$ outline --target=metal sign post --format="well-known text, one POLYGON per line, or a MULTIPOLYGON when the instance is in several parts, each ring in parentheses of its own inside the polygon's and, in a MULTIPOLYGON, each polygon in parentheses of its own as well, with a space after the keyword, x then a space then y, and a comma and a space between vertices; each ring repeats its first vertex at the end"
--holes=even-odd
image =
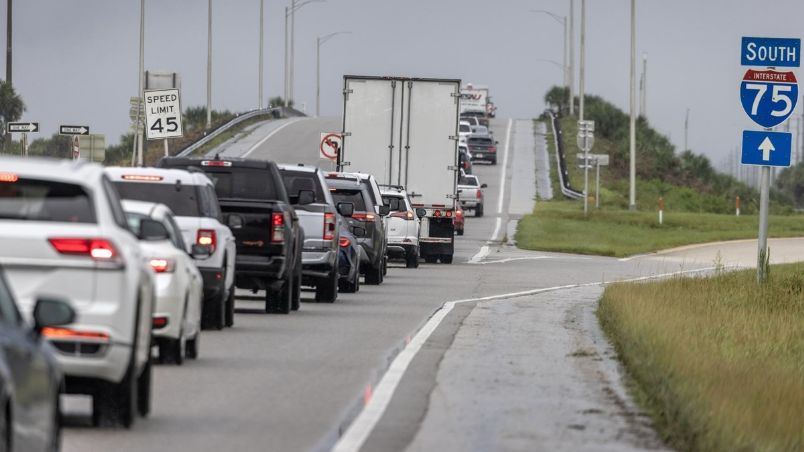
POLYGON ((584 153, 584 158, 585 162, 584 167, 584 216, 588 216, 588 197, 589 159, 589 155, 594 143, 594 121, 588 120, 578 121, 577 145, 584 153))
POLYGON ((760 285, 766 281, 769 262, 769 251, 767 246, 770 179, 770 166, 779 167, 791 166, 792 137, 791 133, 771 132, 771 128, 787 120, 794 110, 798 96, 798 86, 795 73, 791 71, 784 72, 776 71, 778 67, 800 67, 800 39, 743 37, 741 43, 741 65, 765 67, 765 70, 747 69, 740 87, 740 94, 742 106, 749 118, 765 129, 764 131, 753 131, 747 130, 743 132, 741 164, 760 166, 760 206, 758 240, 757 273, 757 280, 760 285))

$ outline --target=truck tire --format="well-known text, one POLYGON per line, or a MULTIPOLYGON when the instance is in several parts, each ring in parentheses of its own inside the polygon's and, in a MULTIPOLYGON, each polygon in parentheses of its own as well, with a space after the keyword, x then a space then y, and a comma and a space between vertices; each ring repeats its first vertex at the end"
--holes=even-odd
POLYGON ((234 286, 230 288, 228 297, 226 302, 225 319, 225 326, 230 327, 234 326, 235 296, 235 288, 234 286))
POLYGON ((481 203, 482 204, 478 204, 475 208, 475 217, 482 217, 484 213, 484 205, 481 203))
POLYGON ((194 338, 188 340, 186 344, 186 357, 189 359, 197 359, 199 355, 200 345, 200 332, 197 332, 194 338))
POLYGON ((360 276, 359 271, 356 271, 354 279, 352 281, 344 280, 338 282, 338 288, 339 292, 348 293, 355 293, 359 291, 360 280, 360 276))
POLYGON ((497 160, 495 156, 494 158, 491 159, 490 162, 491 165, 495 165, 497 164, 497 160))
POLYGON ((406 254, 406 268, 418 268, 419 263, 418 254, 415 249, 409 249, 406 254))
POLYGON ((462 228, 457 230, 456 229, 456 234, 459 236, 463 236, 464 234, 464 229, 462 228))
POLYGON ((144 368, 137 381, 137 408, 138 414, 142 417, 146 417, 150 414, 151 408, 152 369, 152 363, 150 358, 144 368))
POLYGON ((285 280, 280 289, 272 289, 266 290, 266 296, 265 309, 266 313, 289 314, 292 307, 292 286, 295 281, 291 273, 285 280))
POLYGON ((429 264, 437 263, 438 261, 438 256, 424 256, 425 262, 429 264))
POLYGON ((171 364, 182 365, 186 356, 186 346, 187 342, 181 337, 177 339, 164 338, 158 341, 159 359, 160 364, 171 364))
POLYGON ((293 311, 297 311, 300 309, 301 297, 302 271, 300 262, 297 266, 297 270, 295 274, 295 279, 293 285, 292 301, 291 308, 293 311))
POLYGON ((378 285, 382 283, 383 277, 383 270, 382 259, 377 266, 369 265, 367 270, 365 274, 365 283, 371 285, 378 285))
POLYGON ((452 264, 453 260, 453 255, 449 254, 451 255, 442 255, 440 259, 442 264, 452 264))
POLYGON ((316 291, 315 298, 316 302, 333 303, 336 301, 338 292, 338 283, 339 275, 336 267, 335 271, 326 278, 318 281, 316 285, 316 291))

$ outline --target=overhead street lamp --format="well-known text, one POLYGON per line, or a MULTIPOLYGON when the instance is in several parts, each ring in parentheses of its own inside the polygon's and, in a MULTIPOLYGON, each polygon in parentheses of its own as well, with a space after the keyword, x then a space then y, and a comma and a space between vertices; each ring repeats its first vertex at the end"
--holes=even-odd
POLYGON ((567 17, 556 14, 546 10, 530 10, 531 12, 545 14, 552 18, 561 25, 563 26, 563 63, 562 67, 564 68, 564 84, 565 88, 569 88, 570 104, 571 104, 570 113, 574 114, 573 101, 573 96, 572 89, 568 75, 569 71, 567 69, 568 36, 567 29, 567 17))
POLYGON ((322 3, 327 0, 291 0, 291 7, 286 7, 285 16, 285 51, 286 57, 285 80, 285 106, 288 107, 290 101, 293 96, 294 88, 295 48, 295 12, 307 5, 313 3, 322 3), (290 22, 289 32, 288 30, 288 22, 290 22))
POLYGON ((569 69, 566 65, 562 65, 562 64, 554 60, 548 59, 536 59, 533 61, 540 62, 544 62, 549 63, 557 67, 562 70, 565 80, 567 79, 568 75, 569 69))
POLYGON ((208 0, 208 39, 207 72, 207 83, 206 124, 206 129, 210 129, 212 124, 211 115, 211 105, 212 89, 211 85, 212 69, 212 0, 208 0))
POLYGON ((258 109, 262 110, 263 109, 264 73, 264 21, 264 0, 260 0, 259 37, 259 53, 258 88, 258 109))
POLYGON ((316 58, 316 117, 320 117, 320 49, 323 44, 334 37, 338 35, 345 34, 351 34, 351 31, 338 31, 322 36, 317 37, 316 58))

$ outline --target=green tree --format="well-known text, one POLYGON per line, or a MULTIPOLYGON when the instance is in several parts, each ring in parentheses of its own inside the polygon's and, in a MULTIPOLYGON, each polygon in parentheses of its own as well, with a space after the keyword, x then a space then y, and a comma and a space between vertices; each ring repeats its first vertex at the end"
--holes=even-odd
MULTIPOLYGON (((12 85, 0 79, 0 127, 5 131, 8 123, 19 120, 25 110, 25 106, 23 100, 15 91, 12 85)), ((10 134, 7 134, 3 144, 4 149, 7 142, 10 142, 10 134)))
POLYGON ((785 196, 791 199, 797 208, 804 208, 804 162, 803 162, 789 168, 784 169, 779 175, 776 181, 776 188, 785 196))
MULTIPOLYGON (((277 97, 270 98, 269 101, 269 107, 275 107, 284 106, 284 99, 280 96, 275 96, 277 97)), ((288 103, 291 108, 294 104, 292 100, 288 103)))

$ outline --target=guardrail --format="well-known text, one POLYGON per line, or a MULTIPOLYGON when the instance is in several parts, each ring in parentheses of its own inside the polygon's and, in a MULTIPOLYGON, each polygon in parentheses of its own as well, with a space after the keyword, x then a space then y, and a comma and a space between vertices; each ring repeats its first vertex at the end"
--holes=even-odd
POLYGON ((561 192, 565 196, 572 199, 583 199, 584 196, 582 192, 572 189, 569 182, 569 175, 567 169, 567 164, 563 147, 563 142, 558 139, 560 132, 557 116, 552 111, 548 110, 548 114, 550 115, 555 147, 557 166, 557 170, 559 178, 561 192))
POLYGON ((268 115, 275 116, 276 112, 282 113, 285 107, 276 107, 259 110, 254 110, 241 114, 229 121, 214 129, 197 141, 187 146, 176 154, 177 157, 185 157, 191 155, 198 149, 209 143, 219 135, 244 121, 264 115, 268 115))

